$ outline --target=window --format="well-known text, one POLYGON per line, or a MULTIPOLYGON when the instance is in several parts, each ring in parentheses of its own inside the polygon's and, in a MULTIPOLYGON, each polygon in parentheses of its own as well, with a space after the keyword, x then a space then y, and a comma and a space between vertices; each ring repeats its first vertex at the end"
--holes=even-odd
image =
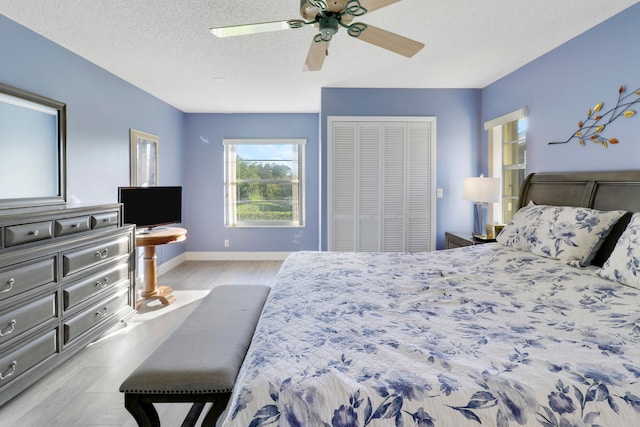
POLYGON ((304 157, 305 139, 225 139, 223 143, 225 147, 225 178, 226 196, 225 222, 227 226, 238 227, 258 226, 269 227, 300 227, 304 225, 304 157))
POLYGON ((502 186, 502 194, 501 201, 489 207, 488 222, 496 224, 504 224, 509 222, 517 209, 520 189, 525 178, 526 164, 526 143, 527 109, 523 108, 485 123, 485 128, 489 133, 489 176, 501 178, 502 186))

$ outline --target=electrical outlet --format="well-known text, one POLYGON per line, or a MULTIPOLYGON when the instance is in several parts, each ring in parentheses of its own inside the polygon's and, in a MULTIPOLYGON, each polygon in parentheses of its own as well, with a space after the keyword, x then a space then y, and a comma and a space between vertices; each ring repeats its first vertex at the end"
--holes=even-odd
POLYGON ((230 241, 228 240, 224 240, 224 247, 229 247, 230 245, 230 241))

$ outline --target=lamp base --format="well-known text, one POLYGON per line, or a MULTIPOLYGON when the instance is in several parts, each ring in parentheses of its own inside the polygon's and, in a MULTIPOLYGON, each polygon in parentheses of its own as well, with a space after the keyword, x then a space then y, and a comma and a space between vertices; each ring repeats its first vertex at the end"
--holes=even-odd
POLYGON ((488 207, 488 203, 476 202, 474 205, 474 229, 472 234, 474 237, 479 236, 486 236, 486 223, 488 207))

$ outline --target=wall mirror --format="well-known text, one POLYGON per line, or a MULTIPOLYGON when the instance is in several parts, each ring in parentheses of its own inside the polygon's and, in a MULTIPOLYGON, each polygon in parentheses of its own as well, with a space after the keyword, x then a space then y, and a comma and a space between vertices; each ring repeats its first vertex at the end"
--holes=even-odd
POLYGON ((0 209, 59 204, 66 203, 66 104, 23 90, 0 83, 0 209))
POLYGON ((131 165, 130 169, 131 177, 131 186, 137 186, 146 187, 158 185, 158 153, 159 137, 155 135, 139 131, 134 129, 130 129, 130 140, 131 148, 130 157, 131 165))

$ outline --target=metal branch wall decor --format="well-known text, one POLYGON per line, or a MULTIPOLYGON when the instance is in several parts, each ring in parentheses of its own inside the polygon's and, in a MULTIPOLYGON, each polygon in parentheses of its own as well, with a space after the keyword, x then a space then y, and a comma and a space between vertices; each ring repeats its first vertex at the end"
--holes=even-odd
POLYGON ((636 115, 636 112, 629 108, 640 101, 640 88, 632 92, 625 95, 625 86, 620 86, 618 90, 618 99, 616 105, 612 108, 605 112, 601 112, 604 105, 602 102, 597 104, 594 108, 588 110, 586 120, 578 122, 578 128, 567 140, 563 141, 550 142, 547 144, 564 144, 569 142, 573 139, 577 139, 580 145, 584 146, 586 141, 590 141, 602 145, 605 149, 611 144, 618 144, 620 141, 616 138, 603 136, 602 133, 612 122, 620 117, 630 118, 636 115))

